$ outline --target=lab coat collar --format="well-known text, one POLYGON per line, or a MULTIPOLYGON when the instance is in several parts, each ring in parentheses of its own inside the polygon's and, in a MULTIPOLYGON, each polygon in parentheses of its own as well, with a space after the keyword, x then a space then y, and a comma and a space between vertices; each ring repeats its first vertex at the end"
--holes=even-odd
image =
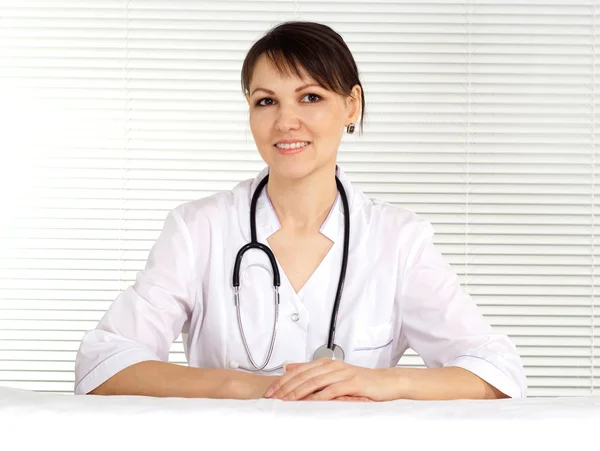
MULTIPOLYGON (((282 227, 269 197, 266 185, 258 198, 256 210, 256 222, 257 238, 259 242, 263 242, 282 227)), ((320 229, 320 233, 335 243, 338 238, 343 239, 344 227, 344 213, 343 204, 339 192, 330 212, 320 229)), ((336 174, 345 190, 348 201, 350 213, 352 213, 352 209, 355 196, 354 190, 349 180, 342 169, 336 165, 336 174)), ((260 182, 269 172, 269 168, 265 167, 251 183, 248 201, 248 205, 250 205, 253 193, 260 182)))

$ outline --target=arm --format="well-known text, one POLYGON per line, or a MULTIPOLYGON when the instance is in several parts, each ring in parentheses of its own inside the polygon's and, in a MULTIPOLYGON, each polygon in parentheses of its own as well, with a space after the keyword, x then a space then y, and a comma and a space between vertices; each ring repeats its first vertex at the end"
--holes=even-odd
POLYGON ((288 364, 284 375, 275 381, 267 391, 264 397, 288 400, 330 400, 334 399, 351 400, 389 401, 399 399, 428 400, 476 399, 494 399, 506 397, 501 391, 471 372, 459 367, 452 367, 420 369, 390 368, 375 369, 356 366, 343 362, 324 358, 312 362, 288 364))
POLYGON ((463 368, 450 366, 441 368, 401 368, 397 367, 381 370, 390 390, 386 399, 392 400, 399 399, 428 400, 475 399, 494 399, 507 398, 508 396, 478 376, 463 368))
POLYGON ((157 396, 238 397, 244 398, 256 396, 271 378, 228 370, 191 368, 167 363, 170 347, 180 333, 194 310, 202 307, 194 304, 192 293, 197 271, 191 240, 186 224, 178 211, 171 211, 166 218, 162 232, 152 247, 144 270, 138 273, 134 284, 119 294, 94 330, 87 332, 83 338, 76 358, 75 373, 75 394, 121 394, 157 396))
POLYGON ((256 375, 228 369, 210 369, 192 368, 159 361, 144 361, 128 367, 119 372, 90 392, 90 394, 101 395, 131 395, 165 397, 192 397, 230 399, 255 399, 263 397, 269 385, 279 377, 256 375))
POLYGON ((396 368, 400 355, 392 359, 391 368, 375 369, 354 366, 344 362, 322 359, 312 362, 288 364, 285 374, 271 386, 264 396, 289 400, 324 400, 361 397, 376 401, 403 399, 428 400, 517 398, 526 396, 526 380, 523 367, 515 346, 506 335, 495 333, 483 317, 472 299, 461 287, 457 276, 433 244, 430 227, 415 241, 414 258, 410 258, 403 276, 398 278, 397 292, 399 297, 401 325, 398 349, 406 349, 407 345, 418 353, 426 364, 427 369, 396 368))
POLYGON ((431 228, 423 236, 414 264, 410 265, 401 282, 400 294, 402 324, 401 329, 402 338, 425 362, 427 369, 392 368, 390 372, 405 382, 399 384, 407 390, 406 397, 421 399, 430 399, 508 397, 524 397, 526 390, 526 377, 517 349, 508 336, 495 332, 485 320, 471 296, 462 289, 458 277, 433 243, 431 228))

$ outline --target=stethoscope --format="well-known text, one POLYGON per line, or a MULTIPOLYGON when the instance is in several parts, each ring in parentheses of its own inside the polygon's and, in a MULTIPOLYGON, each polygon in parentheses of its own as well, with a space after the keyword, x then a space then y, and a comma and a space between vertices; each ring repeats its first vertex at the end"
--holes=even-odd
MULTIPOLYGON (((279 295, 280 277, 275 257, 269 247, 257 241, 256 226, 256 205, 261 192, 268 181, 269 175, 266 175, 257 187, 251 201, 250 217, 251 235, 251 241, 242 247, 237 254, 233 274, 234 302, 236 309, 238 326, 247 356, 253 368, 245 367, 234 361, 229 362, 229 368, 240 368, 247 371, 258 371, 271 372, 284 368, 283 364, 270 369, 265 369, 271 358, 275 342, 278 322, 280 297, 279 295), (250 249, 257 249, 263 251, 269 259, 273 272, 274 301, 275 311, 271 339, 266 359, 261 365, 257 365, 251 354, 244 332, 240 313, 239 274, 243 254, 250 249)), ((340 181, 336 175, 336 184, 342 200, 344 211, 344 239, 342 263, 336 296, 331 318, 328 339, 327 343, 318 348, 313 355, 313 361, 323 357, 343 361, 345 357, 343 349, 334 342, 337 318, 346 273, 348 258, 350 219, 349 208, 346 193, 340 181)))

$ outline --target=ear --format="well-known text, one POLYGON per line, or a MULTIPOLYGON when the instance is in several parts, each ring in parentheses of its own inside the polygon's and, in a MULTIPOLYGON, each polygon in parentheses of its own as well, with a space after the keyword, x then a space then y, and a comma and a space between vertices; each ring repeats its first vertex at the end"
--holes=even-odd
POLYGON ((352 88, 351 95, 346 98, 347 121, 351 123, 357 123, 360 117, 361 111, 361 102, 362 92, 361 87, 357 84, 352 88))

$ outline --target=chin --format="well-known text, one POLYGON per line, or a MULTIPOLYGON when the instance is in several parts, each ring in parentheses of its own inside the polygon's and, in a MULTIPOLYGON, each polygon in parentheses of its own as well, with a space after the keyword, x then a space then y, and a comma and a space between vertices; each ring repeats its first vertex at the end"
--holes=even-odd
POLYGON ((303 162, 283 162, 275 160, 268 163, 270 170, 270 172, 286 179, 302 179, 314 172, 316 167, 313 163, 303 162))
MULTIPOLYGON (((276 149, 273 151, 261 153, 262 158, 269 167, 272 174, 277 174, 278 177, 290 180, 300 180, 307 177, 316 172, 321 170, 330 165, 331 161, 329 157, 324 159, 325 155, 320 155, 321 158, 318 158, 318 153, 311 149, 313 151, 302 152, 295 155, 281 155, 276 149)), ((333 167, 335 167, 335 155, 331 157, 333 160, 333 167)))

